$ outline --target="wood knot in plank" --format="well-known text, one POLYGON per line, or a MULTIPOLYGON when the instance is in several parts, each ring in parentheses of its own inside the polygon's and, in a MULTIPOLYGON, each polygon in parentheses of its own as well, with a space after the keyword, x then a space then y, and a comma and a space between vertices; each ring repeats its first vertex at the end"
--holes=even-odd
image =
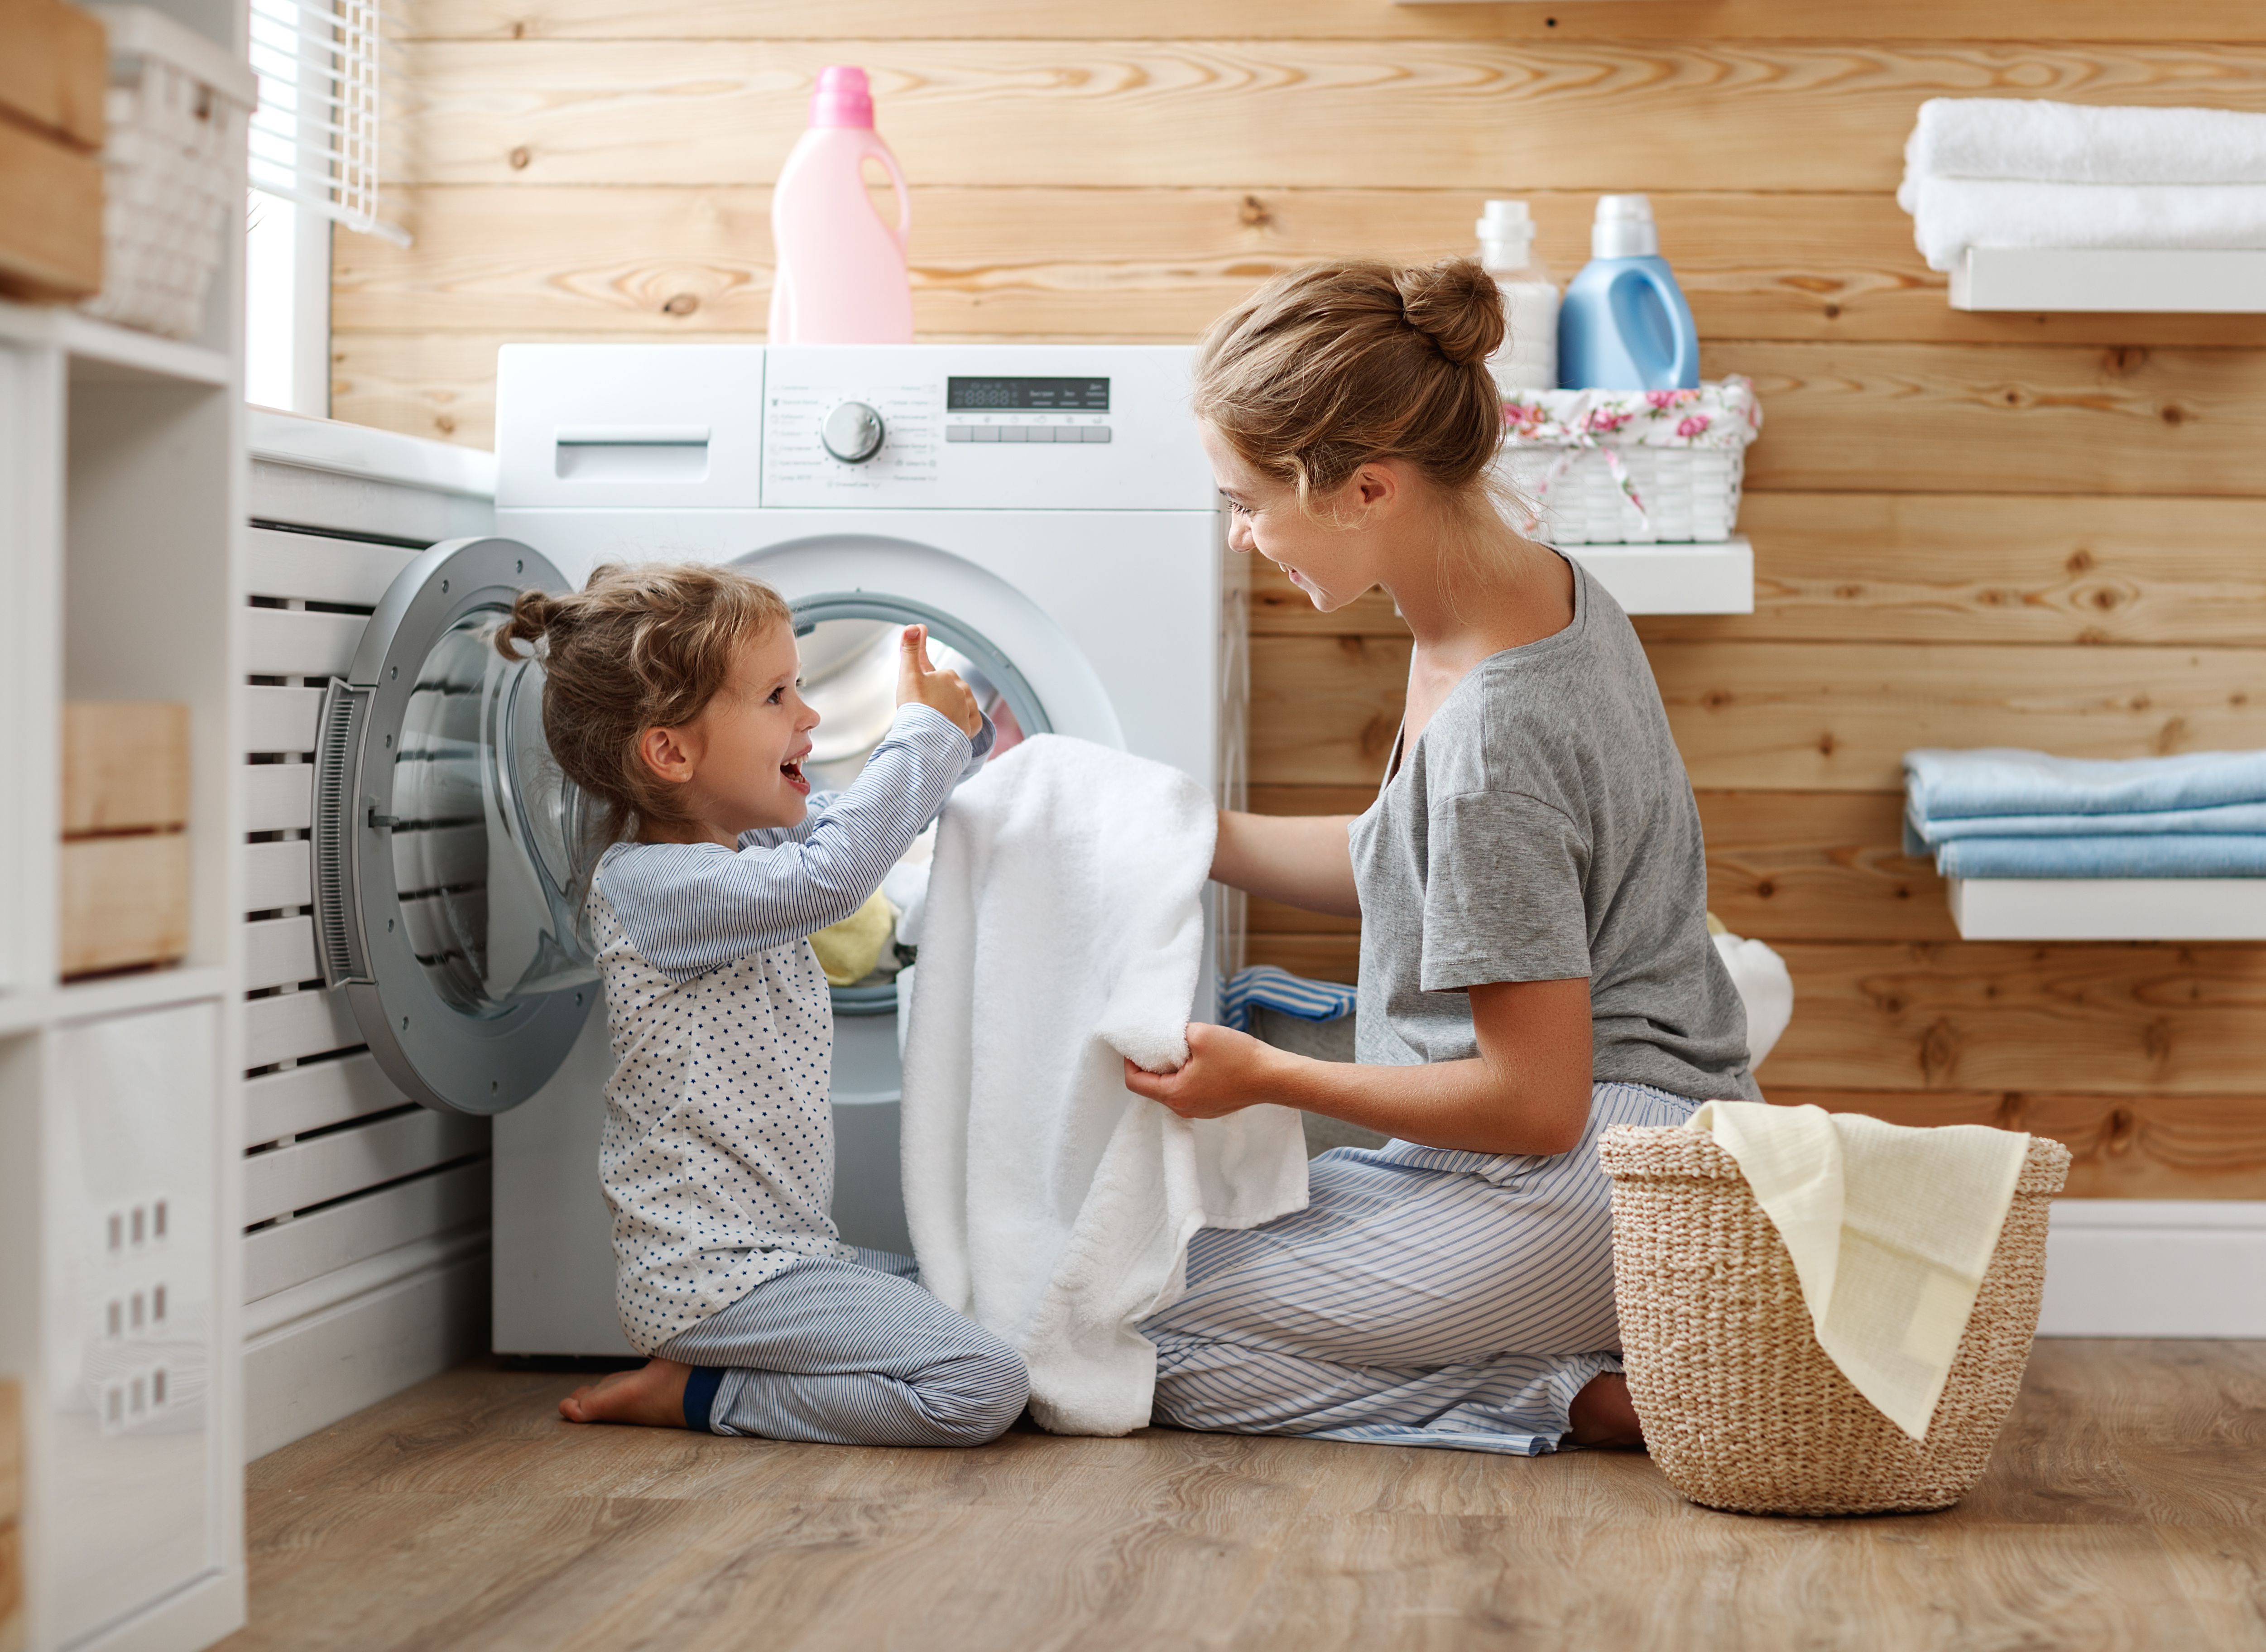
POLYGON ((1274 221, 1270 208, 1255 194, 1246 194, 1240 201, 1239 210, 1239 219, 1244 228, 1256 230, 1271 228, 1274 221))
POLYGON ((696 313, 701 304, 698 295, 687 292, 680 292, 670 296, 662 306, 663 312, 674 317, 686 317, 696 313))
POLYGON ((530 150, 525 146, 517 146, 510 150, 508 157, 508 164, 514 170, 524 170, 530 164, 531 157, 530 150))

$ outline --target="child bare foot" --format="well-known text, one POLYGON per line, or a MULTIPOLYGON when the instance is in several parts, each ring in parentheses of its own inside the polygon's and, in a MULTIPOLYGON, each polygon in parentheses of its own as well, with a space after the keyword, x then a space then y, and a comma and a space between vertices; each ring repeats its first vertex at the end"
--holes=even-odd
POLYGON ((1644 1443, 1641 1422, 1629 1395, 1626 1378, 1617 1373, 1603 1373, 1583 1387, 1569 1408, 1569 1438, 1579 1446, 1610 1449, 1642 1449, 1644 1443))
POLYGON ((684 1428, 683 1400, 691 1366, 675 1361, 655 1357, 640 1370, 610 1373, 594 1384, 580 1388, 559 1402, 559 1412, 567 1421, 582 1423, 606 1422, 671 1428, 684 1428))

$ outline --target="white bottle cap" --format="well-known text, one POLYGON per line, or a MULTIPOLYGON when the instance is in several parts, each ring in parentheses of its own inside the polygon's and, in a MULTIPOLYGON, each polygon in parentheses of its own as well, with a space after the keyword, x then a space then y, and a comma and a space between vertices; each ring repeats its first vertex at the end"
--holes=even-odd
POLYGON ((1648 196, 1641 194, 1600 195, 1592 230, 1592 254, 1596 259, 1658 255, 1658 237, 1648 196))
POLYGON ((1475 223, 1475 232, 1480 245, 1481 262, 1489 269, 1518 270, 1530 266, 1537 226, 1531 220, 1526 201, 1513 200, 1488 200, 1482 216, 1475 223))

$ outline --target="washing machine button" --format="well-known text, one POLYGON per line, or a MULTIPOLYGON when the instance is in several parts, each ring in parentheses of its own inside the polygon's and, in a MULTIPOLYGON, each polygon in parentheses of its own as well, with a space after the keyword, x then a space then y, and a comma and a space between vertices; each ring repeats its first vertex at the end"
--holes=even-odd
POLYGON ((855 400, 840 404, 826 415, 821 428, 821 440, 829 455, 847 464, 861 464, 873 458, 881 448, 886 428, 881 414, 873 406, 855 400))

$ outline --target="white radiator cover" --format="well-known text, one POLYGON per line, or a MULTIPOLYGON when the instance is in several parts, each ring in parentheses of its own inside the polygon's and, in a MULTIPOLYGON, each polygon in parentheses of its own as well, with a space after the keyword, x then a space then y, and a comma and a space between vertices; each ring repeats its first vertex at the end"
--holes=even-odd
POLYGON ((360 636, 366 611, 424 544, 492 530, 493 464, 489 456, 410 437, 254 410, 247 585, 253 604, 245 634, 246 941, 245 1275, 246 1456, 259 1457, 483 1351, 489 1346, 489 1128, 486 1121, 428 1113, 401 1096, 366 1051, 345 1001, 323 990, 311 937, 309 828, 312 749, 324 678, 346 669, 360 636))

